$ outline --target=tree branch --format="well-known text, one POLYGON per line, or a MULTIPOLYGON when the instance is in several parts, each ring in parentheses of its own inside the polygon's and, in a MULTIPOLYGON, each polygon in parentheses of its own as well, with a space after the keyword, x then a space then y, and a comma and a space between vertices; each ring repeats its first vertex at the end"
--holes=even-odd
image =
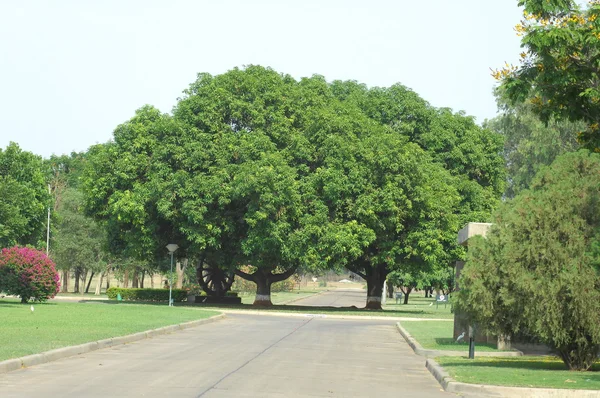
POLYGON ((271 279, 272 283, 278 282, 287 279, 295 273, 297 269, 297 266, 292 267, 286 271, 280 274, 272 274, 272 275, 271 279))
POLYGON ((246 273, 238 269, 234 269, 234 274, 244 279, 249 281, 256 282, 256 279, 254 275, 246 273))
POLYGON ((357 268, 352 266, 346 265, 345 267, 352 272, 358 275, 365 280, 367 280, 367 279, 366 275, 359 271, 358 270, 357 268))

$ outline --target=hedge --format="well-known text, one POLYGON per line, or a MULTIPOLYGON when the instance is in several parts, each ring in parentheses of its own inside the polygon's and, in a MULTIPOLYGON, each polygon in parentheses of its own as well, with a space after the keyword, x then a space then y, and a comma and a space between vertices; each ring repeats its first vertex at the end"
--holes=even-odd
MULTIPOLYGON (((123 300, 144 301, 163 301, 168 302, 169 296, 169 289, 159 288, 161 289, 143 288, 130 288, 110 287, 106 292, 109 299, 117 299, 117 295, 120 294, 123 300)), ((184 289, 172 289, 172 297, 174 302, 181 302, 187 299, 188 292, 184 289)))

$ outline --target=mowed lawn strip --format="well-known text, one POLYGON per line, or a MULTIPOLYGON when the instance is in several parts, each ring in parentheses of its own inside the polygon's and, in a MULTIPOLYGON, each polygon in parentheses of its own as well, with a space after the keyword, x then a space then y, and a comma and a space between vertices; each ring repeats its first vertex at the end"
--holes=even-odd
POLYGON ((41 304, 33 303, 34 311, 32 312, 29 304, 24 305, 16 301, 0 300, 0 333, 2 340, 0 347, 0 360, 9 359, 42 352, 62 347, 80 344, 144 331, 156 328, 210 317, 219 313, 215 311, 208 311, 190 307, 168 307, 166 303, 158 305, 110 304, 100 302, 80 303, 53 302, 41 304))
POLYGON ((427 314, 427 317, 431 318, 448 319, 453 319, 454 315, 451 311, 451 307, 450 303, 443 304, 445 303, 436 304, 435 298, 425 298, 421 292, 410 294, 408 304, 402 304, 402 299, 397 305, 395 298, 387 298, 386 303, 383 307, 385 310, 407 312, 419 313, 427 314))
MULTIPOLYGON (((453 321, 403 321, 400 324, 425 349, 442 350, 463 351, 468 352, 468 338, 465 333, 465 338, 463 342, 457 343, 453 338, 453 321)), ((495 344, 476 343, 475 348, 476 351, 497 351, 495 344)))
POLYGON ((466 383, 524 387, 572 389, 600 390, 600 363, 594 366, 592 371, 580 372, 566 370, 565 366, 561 360, 555 357, 542 357, 538 356, 532 357, 521 357, 491 358, 482 357, 471 360, 460 357, 440 357, 435 360, 457 381, 466 383))

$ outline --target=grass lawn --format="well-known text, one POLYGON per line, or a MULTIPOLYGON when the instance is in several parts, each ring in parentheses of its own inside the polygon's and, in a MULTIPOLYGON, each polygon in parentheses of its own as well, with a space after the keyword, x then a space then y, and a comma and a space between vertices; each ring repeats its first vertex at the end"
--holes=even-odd
POLYGON ((416 312, 421 312, 430 318, 453 319, 454 315, 451 311, 451 306, 449 303, 445 305, 443 304, 436 305, 435 298, 425 298, 421 292, 417 292, 415 293, 411 293, 408 304, 396 304, 396 300, 388 298, 385 305, 383 306, 385 310, 416 312))
POLYGON ((460 357, 440 357, 435 360, 456 380, 460 382, 482 384, 509 386, 549 388, 580 389, 600 390, 600 363, 594 366, 593 371, 583 372, 567 371, 562 361, 553 357, 538 357, 477 358, 473 360, 460 357))
MULTIPOLYGON (((444 350, 463 351, 468 352, 468 340, 457 344, 453 338, 453 321, 426 321, 422 322, 414 321, 401 322, 401 326, 409 332, 409 334, 419 342, 423 348, 427 349, 444 350)), ((475 348, 475 352, 480 351, 498 351, 495 344, 490 344, 476 343, 475 348)))
POLYGON ((218 312, 201 310, 197 308, 183 307, 169 308, 166 304, 156 305, 133 304, 97 302, 80 303, 54 302, 39 304, 34 303, 34 313, 30 309, 30 304, 21 304, 18 300, 0 300, 0 333, 3 344, 0 344, 0 360, 24 356, 66 346, 75 345, 107 338, 126 335, 155 328, 210 317, 218 312))

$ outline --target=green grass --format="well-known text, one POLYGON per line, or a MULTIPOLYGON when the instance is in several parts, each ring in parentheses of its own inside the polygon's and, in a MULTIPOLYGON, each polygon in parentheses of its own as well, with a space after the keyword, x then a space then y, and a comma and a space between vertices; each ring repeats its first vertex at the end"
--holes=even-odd
MULTIPOLYGON (((457 344, 453 338, 453 321, 422 321, 424 322, 413 321, 401 322, 401 326, 408 331, 411 336, 420 343, 422 347, 426 349, 462 351, 468 352, 468 340, 457 344)), ((476 343, 475 351, 498 351, 495 344, 476 343)))
POLYGON ((387 299, 386 305, 383 306, 385 310, 413 312, 421 312, 422 314, 428 316, 420 316, 423 317, 445 319, 453 319, 454 315, 451 311, 451 306, 449 303, 445 305, 443 304, 436 305, 435 298, 425 298, 421 292, 419 292, 410 294, 408 304, 396 304, 396 299, 387 299))
POLYGON ((574 389, 600 390, 600 363, 593 366, 593 371, 579 372, 566 370, 565 366, 561 360, 553 357, 523 357, 491 358, 482 357, 471 360, 460 357, 440 357, 435 359, 456 381, 468 383, 526 387, 574 389))
POLYGON ((30 312, 30 304, 20 304, 17 300, 0 300, 0 333, 3 342, 0 346, 0 360, 24 356, 66 346, 75 345, 107 338, 126 335, 155 328, 209 317, 218 313, 211 311, 204 311, 197 308, 182 307, 169 308, 166 304, 156 305, 133 304, 97 302, 78 303, 54 302, 34 305, 34 312, 30 312))

